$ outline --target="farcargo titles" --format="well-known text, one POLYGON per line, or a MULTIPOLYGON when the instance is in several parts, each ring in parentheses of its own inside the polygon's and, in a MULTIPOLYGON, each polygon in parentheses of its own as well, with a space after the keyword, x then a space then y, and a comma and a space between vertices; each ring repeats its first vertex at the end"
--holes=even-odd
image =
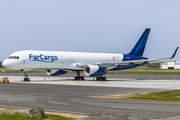
POLYGON ((37 55, 29 54, 29 60, 34 61, 45 62, 50 63, 54 62, 58 60, 58 57, 56 56, 52 56, 42 55, 44 54, 37 55))

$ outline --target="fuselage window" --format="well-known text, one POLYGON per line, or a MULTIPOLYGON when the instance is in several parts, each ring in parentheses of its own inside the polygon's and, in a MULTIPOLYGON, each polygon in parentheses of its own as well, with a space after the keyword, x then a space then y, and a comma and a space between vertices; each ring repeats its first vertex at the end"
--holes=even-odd
POLYGON ((19 59, 19 56, 17 56, 17 59, 19 59))

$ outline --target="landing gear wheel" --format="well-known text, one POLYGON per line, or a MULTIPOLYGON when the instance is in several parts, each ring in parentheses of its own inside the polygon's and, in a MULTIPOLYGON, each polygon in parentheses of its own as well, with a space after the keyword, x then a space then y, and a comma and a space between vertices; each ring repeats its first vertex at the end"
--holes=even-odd
POLYGON ((28 78, 24 78, 24 81, 30 81, 30 79, 28 78))
POLYGON ((96 80, 99 81, 106 81, 106 77, 97 77, 96 80))
POLYGON ((30 81, 30 80, 27 75, 28 70, 23 70, 24 72, 24 80, 22 81, 30 81))
POLYGON ((81 80, 79 79, 84 80, 84 76, 74 76, 76 77, 73 79, 77 80, 81 80))
POLYGON ((82 79, 80 80, 84 80, 84 76, 79 77, 82 79))

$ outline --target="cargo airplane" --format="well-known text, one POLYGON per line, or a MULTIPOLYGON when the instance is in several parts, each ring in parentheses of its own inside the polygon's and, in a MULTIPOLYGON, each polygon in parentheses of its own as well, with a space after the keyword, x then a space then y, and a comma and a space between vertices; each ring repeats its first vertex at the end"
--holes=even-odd
POLYGON ((28 70, 45 70, 47 75, 55 76, 65 74, 69 71, 76 71, 77 77, 76 75, 74 79, 79 80, 79 79, 84 80, 84 77, 80 75, 80 71, 83 71, 86 76, 89 76, 96 77, 96 80, 106 80, 106 77, 102 75, 106 75, 108 70, 122 70, 136 67, 150 62, 159 61, 170 59, 174 58, 179 47, 177 47, 173 55, 170 57, 154 59, 150 59, 146 57, 143 57, 143 53, 147 42, 149 33, 150 33, 150 29, 146 28, 142 35, 135 45, 133 49, 128 53, 126 54, 121 54, 99 53, 94 53, 78 52, 74 52, 52 51, 46 51, 28 50, 15 52, 10 55, 7 59, 3 61, 2 65, 6 68, 25 71, 24 72, 24 81, 29 81, 29 79, 27 75, 28 70))

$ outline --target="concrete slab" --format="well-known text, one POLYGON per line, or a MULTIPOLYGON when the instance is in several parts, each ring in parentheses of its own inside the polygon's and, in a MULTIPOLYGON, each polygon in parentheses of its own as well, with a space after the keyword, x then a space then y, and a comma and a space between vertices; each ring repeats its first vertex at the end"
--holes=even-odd
MULTIPOLYGON (((108 80, 106 81, 95 81, 95 78, 93 81, 93 78, 85 78, 85 80, 83 81, 76 81, 71 77, 49 77, 49 80, 48 77, 36 76, 31 76, 29 77, 31 81, 29 82, 23 82, 23 76, 8 76, 8 77, 10 80, 10 82, 23 83, 28 83, 45 84, 52 84, 69 85, 86 86, 92 86, 109 87, 118 87, 135 88, 143 88, 168 89, 180 89, 180 80, 163 80, 145 79, 135 79, 131 80, 131 78, 108 78, 108 80), (44 79, 45 77, 45 81, 44 79)), ((6 76, 0 76, 0 79, 4 77, 6 76)))

